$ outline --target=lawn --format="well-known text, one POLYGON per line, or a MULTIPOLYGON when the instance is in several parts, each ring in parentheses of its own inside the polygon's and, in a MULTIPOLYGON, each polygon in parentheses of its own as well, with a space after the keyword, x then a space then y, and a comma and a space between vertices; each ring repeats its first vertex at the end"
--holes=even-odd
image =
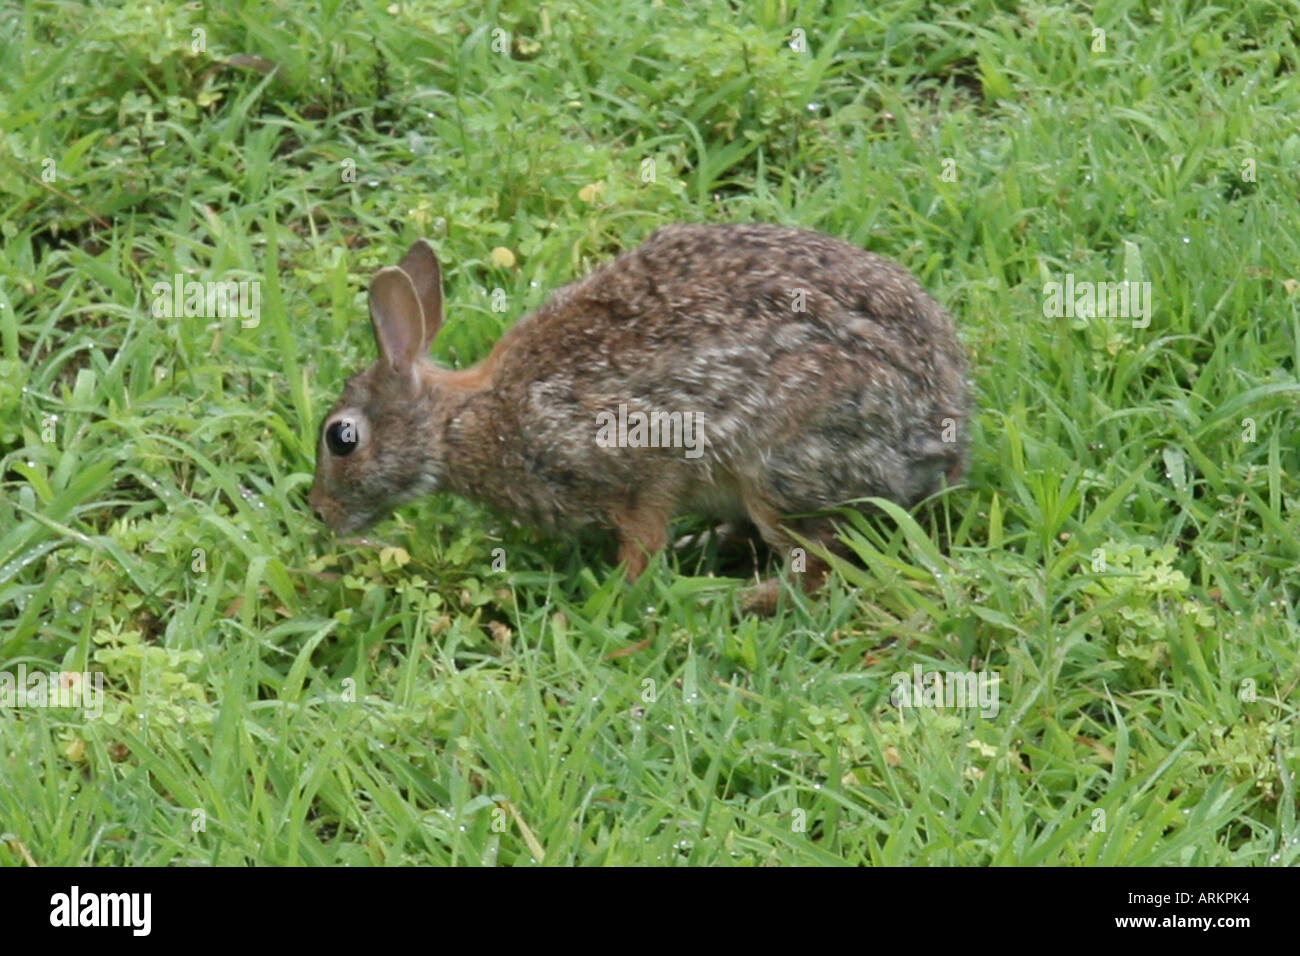
POLYGON ((0 699, 0 864, 1300 865, 1295 768, 1300 759, 1300 130, 1300 52, 1291 4, 918 2, 538 2, 30 3, 0 5, 0 671, 102 675, 102 713, 0 699), (374 359, 365 292, 371 274, 426 236, 443 262, 447 323, 432 352, 446 366, 467 367, 551 291, 673 222, 763 221, 815 228, 902 262, 953 315, 970 356, 976 402, 970 471, 915 513, 842 514, 842 538, 855 555, 813 600, 791 591, 771 619, 736 613, 753 566, 694 535, 708 524, 688 516, 673 531, 683 541, 626 585, 604 539, 558 539, 445 495, 410 504, 361 539, 333 538, 307 508, 320 422, 348 376, 374 359), (175 306, 174 281, 251 283, 258 309, 232 316, 175 306), (1149 293, 1127 313, 1054 295, 1063 283, 1128 283, 1149 293), (993 701, 901 700, 898 691, 952 675, 979 678, 993 701))

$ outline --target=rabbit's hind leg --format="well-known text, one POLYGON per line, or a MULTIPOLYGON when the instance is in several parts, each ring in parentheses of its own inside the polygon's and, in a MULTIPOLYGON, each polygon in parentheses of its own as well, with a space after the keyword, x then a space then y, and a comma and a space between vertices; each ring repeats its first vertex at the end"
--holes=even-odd
POLYGON ((620 544, 618 558, 624 566, 626 579, 629 583, 636 580, 644 571, 650 559, 667 545, 669 523, 674 512, 675 500, 669 495, 642 495, 634 499, 630 504, 613 509, 609 512, 609 521, 618 536, 620 544))
MULTIPOLYGON (((778 554, 785 556, 787 573, 799 575, 798 582, 806 593, 811 594, 824 584, 830 568, 820 556, 809 552, 789 533, 788 528, 807 540, 829 547, 837 545, 830 519, 810 518, 783 523, 779 512, 765 496, 752 489, 743 489, 742 496, 748 515, 769 547, 778 554)), ((782 582, 780 577, 769 577, 743 592, 741 598, 741 612, 769 616, 776 612, 782 582)))

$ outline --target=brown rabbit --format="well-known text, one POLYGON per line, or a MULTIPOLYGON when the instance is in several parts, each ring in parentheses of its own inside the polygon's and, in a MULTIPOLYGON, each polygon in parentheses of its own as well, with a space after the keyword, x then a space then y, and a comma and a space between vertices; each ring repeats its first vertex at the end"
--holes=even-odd
MULTIPOLYGON (((457 372, 433 365, 427 352, 443 321, 441 270, 429 244, 417 240, 399 266, 378 270, 370 285, 370 311, 380 359, 347 382, 341 398, 322 424, 311 506, 338 534, 362 531, 410 499, 443 489, 483 502, 536 525, 559 530, 597 523, 617 532, 628 579, 635 579, 666 542, 670 519, 683 512, 750 520, 770 546, 789 555, 798 545, 788 531, 837 550, 830 517, 794 516, 870 495, 911 505, 958 477, 965 461, 970 407, 964 355, 950 318, 904 269, 889 260, 813 231, 766 225, 678 225, 657 230, 645 244, 556 292, 541 308, 517 322, 478 366, 457 372)), ((749 608, 772 611, 780 583, 771 579, 749 595, 749 608)), ((810 590, 825 578, 825 562, 807 554, 803 583, 810 590)))

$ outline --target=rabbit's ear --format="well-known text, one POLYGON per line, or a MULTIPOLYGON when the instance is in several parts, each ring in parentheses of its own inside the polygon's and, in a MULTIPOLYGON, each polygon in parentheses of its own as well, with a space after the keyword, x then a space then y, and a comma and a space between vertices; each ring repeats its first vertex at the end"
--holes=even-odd
POLYGON ((382 359, 396 372, 402 375, 411 375, 415 363, 427 348, 424 317, 416 289, 406 272, 396 267, 387 267, 378 271, 373 278, 369 290, 369 305, 375 337, 382 359))
POLYGON ((443 302, 441 273, 439 263, 431 246, 425 239, 418 239, 398 266, 411 280, 422 308, 424 320, 424 343, 421 350, 422 355, 432 343, 443 322, 443 302))

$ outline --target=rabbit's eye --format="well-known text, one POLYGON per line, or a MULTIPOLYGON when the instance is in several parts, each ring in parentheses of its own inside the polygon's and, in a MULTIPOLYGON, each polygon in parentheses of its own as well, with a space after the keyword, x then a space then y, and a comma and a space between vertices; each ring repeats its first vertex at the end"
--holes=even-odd
POLYGON ((331 453, 338 457, 345 457, 355 451, 358 445, 358 431, 355 423, 349 419, 341 419, 328 426, 325 433, 326 443, 331 453))

